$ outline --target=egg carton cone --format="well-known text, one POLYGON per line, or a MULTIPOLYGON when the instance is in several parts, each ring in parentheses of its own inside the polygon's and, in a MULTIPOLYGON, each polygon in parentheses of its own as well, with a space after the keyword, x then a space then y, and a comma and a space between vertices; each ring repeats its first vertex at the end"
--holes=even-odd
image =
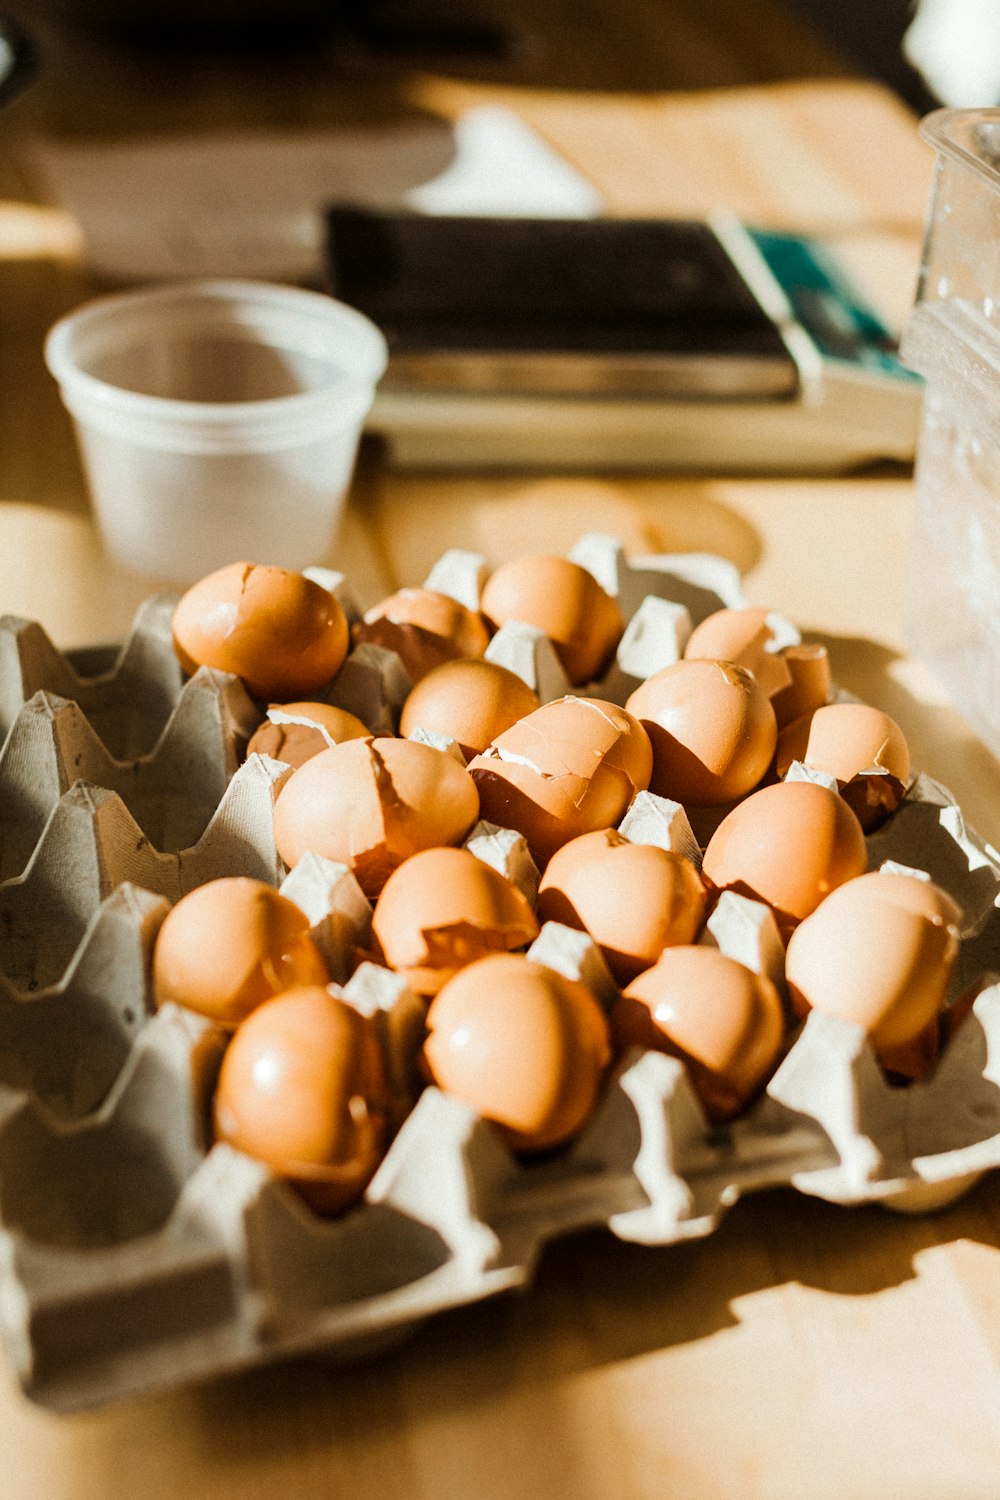
POLYGON ((203 834, 244 755, 246 742, 259 721, 259 713, 236 678, 203 668, 183 686, 156 744, 148 753, 128 761, 113 758, 78 703, 40 689, 19 709, 0 752, 0 800, 5 809, 5 830, 0 853, 0 880, 22 872, 57 801, 76 781, 85 781, 118 793, 146 837, 161 850, 175 852, 193 845, 203 834))
MULTIPOLYGON (((637 1050, 618 1062, 586 1127, 567 1146, 534 1159, 515 1156, 489 1122, 420 1078, 425 1006, 401 978, 367 959, 373 910, 348 868, 310 854, 289 873, 274 851, 271 811, 289 768, 258 754, 233 767, 252 714, 233 679, 208 673, 184 683, 170 649, 170 602, 147 605, 122 651, 71 664, 24 621, 0 625, 0 699, 9 718, 0 768, 5 804, 18 812, 3 829, 0 934, 0 1325, 16 1379, 35 1401, 66 1411, 307 1352, 346 1358, 381 1347, 440 1310, 530 1285, 542 1248, 555 1237, 598 1225, 629 1241, 660 1247, 710 1234, 741 1195, 783 1185, 845 1206, 868 1201, 910 1213, 938 1207, 1000 1163, 1000 856, 968 829, 953 796, 917 775, 897 812, 867 840, 871 869, 922 869, 953 894, 965 913, 951 1001, 977 982, 981 991, 929 1076, 904 1088, 889 1082, 859 1029, 815 1014, 797 1028, 765 1089, 740 1118, 723 1127, 710 1123, 681 1061, 637 1050), (331 968, 335 991, 368 1017, 385 1050, 396 1134, 361 1203, 338 1218, 321 1219, 272 1171, 211 1137, 210 1100, 225 1040, 209 1022, 169 1006, 154 1010, 148 982, 153 941, 169 904, 208 878, 249 873, 274 884, 302 908, 331 968), (179 792, 198 807, 166 809, 179 792)), ((618 598, 633 630, 602 682, 575 691, 607 697, 682 649, 687 630, 717 608, 744 604, 737 572, 721 559, 671 555, 628 560, 614 537, 585 537, 572 554, 618 598)), ((391 732, 408 685, 395 653, 359 646, 325 691, 377 732, 391 732)), ((700 938, 784 985, 782 946, 771 914, 757 902, 728 893, 700 938)), ((608 1010, 619 994, 598 947, 584 934, 547 922, 529 951, 532 957, 590 985, 608 1010)), ((681 804, 642 792, 620 824, 622 836, 701 858, 695 829, 681 804)), ((465 844, 533 896, 539 875, 518 833, 479 823, 465 844)), ((487 571, 482 557, 455 551, 442 558, 427 582, 474 606, 487 571)), ((563 691, 551 642, 512 628, 505 645, 554 697, 563 691)), ((353 609, 342 575, 317 576, 353 609)), ((797 640, 793 627, 775 616, 775 643, 797 640)))
POLYGON ((176 596, 163 594, 152 598, 139 607, 124 644, 117 650, 105 648, 67 654, 57 649, 39 623, 10 616, 0 618, 0 739, 7 734, 21 707, 40 690, 77 702, 111 755, 126 761, 149 753, 171 714, 185 679, 172 644, 171 625, 176 596))
POLYGON ((202 837, 193 846, 177 852, 161 852, 151 844, 117 793, 79 780, 55 804, 23 873, 0 883, 0 969, 17 985, 32 986, 52 983, 65 967, 96 907, 122 883, 130 882, 174 902, 191 889, 223 874, 244 873, 277 885, 285 871, 274 848, 272 818, 274 796, 288 768, 254 755, 232 778, 202 837))

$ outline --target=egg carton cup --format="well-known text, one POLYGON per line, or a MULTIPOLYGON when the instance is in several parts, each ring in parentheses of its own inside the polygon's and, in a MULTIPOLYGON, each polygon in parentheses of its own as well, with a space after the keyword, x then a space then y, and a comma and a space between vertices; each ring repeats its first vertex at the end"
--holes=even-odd
POLYGON ((100 647, 88 652, 64 653, 57 649, 39 623, 12 616, 0 617, 0 740, 7 735, 21 707, 39 691, 46 691, 77 703, 111 754, 122 759, 135 759, 151 751, 179 697, 185 679, 172 644, 171 623, 177 596, 160 594, 147 601, 139 608, 124 644, 119 649, 100 647))
MULTIPOLYGON (((522 1160, 465 1104, 417 1081, 426 1007, 400 976, 357 958, 370 944, 372 906, 346 867, 310 854, 288 873, 273 848, 272 808, 288 767, 259 755, 230 770, 257 710, 222 674, 200 674, 185 685, 171 658, 168 603, 147 605, 122 651, 71 663, 22 622, 0 626, 9 727, 0 761, 5 800, 20 809, 0 885, 0 1325, 16 1377, 29 1396, 55 1409, 73 1409, 301 1353, 354 1357, 382 1346, 438 1311, 530 1284, 541 1249, 555 1237, 596 1225, 632 1242, 663 1246, 709 1234, 740 1195, 782 1185, 843 1205, 871 1202, 908 1212, 940 1207, 1000 1161, 1000 857, 969 830, 953 797, 931 779, 917 775, 898 811, 868 839, 870 868, 923 869, 955 896, 965 914, 952 999, 976 980, 981 991, 931 1074, 903 1089, 889 1083, 858 1028, 815 1014, 798 1027, 763 1094, 726 1128, 710 1124, 680 1061, 659 1053, 633 1052, 619 1062, 586 1129, 566 1149, 522 1160), (153 942, 166 910, 186 891, 222 873, 267 879, 300 905, 330 966, 336 991, 370 1018, 384 1046, 397 1133, 361 1204, 337 1219, 321 1220, 266 1167, 211 1139, 210 1101, 224 1041, 212 1023, 168 1005, 154 1012, 149 979, 153 942), (188 833, 156 808, 200 775, 212 781, 188 833)), ((602 682, 574 690, 606 696, 681 650, 690 627, 719 606, 743 604, 737 573, 720 559, 665 556, 628 562, 616 541, 586 537, 574 553, 621 601, 632 634, 602 682)), ((353 651, 325 695, 389 733, 408 685, 395 654, 367 646, 353 651)), ((728 892, 700 937, 783 985, 783 950, 771 913, 759 903, 728 892)), ((609 1010, 619 994, 600 952, 587 935, 547 922, 529 955, 589 985, 609 1010)), ((646 791, 620 823, 623 836, 701 858, 685 809, 646 791)), ((481 822, 465 844, 534 897, 539 875, 519 834, 481 822)), ((475 604, 486 572, 476 553, 446 553, 427 581, 475 604)), ((550 644, 535 636, 525 662, 556 697, 566 689, 550 644)), ((355 619, 358 615, 341 575, 321 573, 355 619)), ((775 616, 775 649, 796 639, 794 627, 775 616)), ((523 631, 506 633, 523 654, 523 631)))

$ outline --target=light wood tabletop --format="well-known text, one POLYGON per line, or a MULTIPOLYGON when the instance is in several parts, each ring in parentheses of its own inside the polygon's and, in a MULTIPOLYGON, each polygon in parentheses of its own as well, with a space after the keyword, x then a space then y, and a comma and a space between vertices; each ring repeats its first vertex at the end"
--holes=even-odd
MULTIPOLYGON (((391 1500, 553 1496, 767 1500, 977 1500, 996 1494, 1000 1457, 1000 1175, 992 1174, 946 1211, 910 1218, 873 1206, 842 1208, 784 1189, 742 1198, 708 1237, 660 1249, 626 1244, 597 1229, 549 1245, 527 1291, 438 1315, 381 1357, 352 1366, 302 1359, 65 1417, 32 1405, 8 1378, 0 1387, 0 1492, 6 1500, 246 1500, 281 1495, 391 1500)), ((51 321, 95 290, 75 224, 63 209, 40 200, 27 165, 35 138, 88 139, 246 123, 334 125, 388 109, 452 119, 474 103, 503 101, 596 185, 612 213, 699 215, 724 205, 755 223, 821 232, 834 242, 891 321, 901 323, 912 298, 932 159, 909 112, 877 85, 850 77, 836 57, 776 7, 707 0, 689 8, 644 0, 621 31, 617 5, 590 6, 587 38, 557 4, 548 53, 533 8, 515 9, 525 44, 513 63, 454 68, 375 63, 358 43, 331 57, 138 62, 134 54, 44 29, 46 63, 36 89, 0 120, 0 601, 4 611, 40 619, 60 646, 118 639, 156 580, 125 574, 100 551, 67 415, 41 362, 41 342, 51 321)), ((566 473, 408 474, 389 470, 375 448, 364 451, 331 562, 346 572, 363 604, 424 577, 441 550, 460 545, 497 562, 526 549, 566 550, 588 530, 619 534, 629 552, 714 551, 738 566, 750 599, 781 611, 829 647, 836 682, 890 712, 906 730, 916 764, 951 788, 981 835, 1000 843, 1000 765, 949 703, 945 688, 906 651, 907 551, 913 489, 905 471, 816 479, 566 473)))

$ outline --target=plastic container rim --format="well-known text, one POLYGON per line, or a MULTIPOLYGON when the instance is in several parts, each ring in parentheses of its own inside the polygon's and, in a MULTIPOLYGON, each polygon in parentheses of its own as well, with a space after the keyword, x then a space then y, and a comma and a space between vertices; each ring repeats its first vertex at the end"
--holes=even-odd
MULTIPOLYGON (((108 294, 91 300, 58 320, 49 331, 44 342, 44 361, 65 395, 69 392, 92 408, 154 422, 245 427, 300 424, 312 416, 324 426, 330 425, 331 399, 366 391, 372 393, 386 366, 389 352, 382 332, 363 313, 321 292, 250 280, 214 279, 178 282, 150 288, 108 294), (80 368, 70 356, 71 343, 80 333, 131 310, 202 299, 222 303, 248 303, 280 311, 283 306, 296 314, 313 313, 327 323, 335 321, 362 338, 362 358, 344 364, 339 377, 319 388, 260 400, 207 402, 147 395, 103 380, 80 368)), ((338 426, 344 422, 344 412, 336 411, 338 426)))
POLYGON ((995 189, 1000 190, 1000 152, 994 165, 987 163, 973 148, 959 140, 954 132, 954 126, 969 127, 975 124, 988 123, 996 125, 1000 133, 1000 108, 958 108, 944 107, 931 112, 921 120, 919 128, 921 136, 939 152, 970 168, 985 179, 995 189))

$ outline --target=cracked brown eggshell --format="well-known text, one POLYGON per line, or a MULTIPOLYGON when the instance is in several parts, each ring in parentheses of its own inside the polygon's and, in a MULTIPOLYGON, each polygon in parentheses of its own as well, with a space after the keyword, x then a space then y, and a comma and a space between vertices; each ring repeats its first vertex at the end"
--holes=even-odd
POLYGON ((374 605, 354 627, 354 641, 373 644, 397 652, 412 683, 416 684, 431 670, 452 659, 474 659, 482 657, 490 640, 490 631, 480 615, 449 595, 424 588, 404 588, 374 605))
POLYGON ((776 651, 771 648, 775 635, 769 610, 749 606, 722 609, 705 618, 693 631, 685 647, 684 658, 730 660, 750 669, 770 698, 779 729, 801 715, 811 712, 827 702, 831 688, 829 660, 825 645, 801 643, 788 645, 776 651))
POLYGON ((439 1088, 462 1099, 482 1116, 494 1122, 514 1151, 532 1153, 563 1145, 579 1132, 595 1108, 611 1059, 610 1028, 598 1001, 587 986, 516 953, 482 958, 453 977, 432 1001, 427 1016, 428 1034, 423 1056, 430 1075, 439 1088))
POLYGON ((393 869, 423 848, 461 843, 479 816, 479 795, 469 772, 451 754, 425 744, 389 737, 348 740, 316 755, 290 775, 277 798, 274 811, 274 836, 278 854, 291 869, 308 850, 349 866, 368 898, 376 897, 393 869))
POLYGON ((173 644, 183 667, 189 673, 204 665, 237 675, 254 698, 269 702, 308 697, 331 680, 343 663, 349 646, 349 624, 335 595, 301 573, 278 567, 238 562, 219 569, 196 582, 179 600, 173 616, 173 644))
POLYGON ((206 883, 185 894, 167 915, 159 931, 153 953, 153 990, 157 1006, 172 1002, 203 1015, 224 1026, 234 1026, 278 991, 300 984, 325 984, 330 977, 327 965, 309 935, 309 918, 295 903, 264 882, 247 877, 227 876, 206 883))
POLYGON ((464 848, 428 849, 413 855, 390 875, 374 907, 372 927, 386 964, 405 975, 411 987, 419 994, 432 995, 461 968, 491 953, 511 951, 525 947, 538 935, 538 921, 529 901, 509 879, 464 848))
POLYGON ((702 924, 707 902, 706 888, 691 860, 654 845, 633 843, 612 828, 584 834, 564 845, 550 858, 538 890, 539 918, 587 931, 601 949, 616 982, 623 986, 654 964, 666 947, 693 943, 702 924))
POLYGON ((624 632, 625 621, 617 601, 610 596, 587 569, 563 556, 543 554, 528 554, 502 565, 489 576, 481 595, 481 611, 496 628, 514 620, 538 628, 548 637, 571 684, 577 685, 597 679, 607 667, 624 632))
POLYGON ((776 771, 783 778, 794 761, 835 776, 843 796, 856 812, 866 831, 878 826, 900 804, 910 778, 910 757, 907 742, 897 723, 887 713, 863 703, 830 703, 788 725, 779 736, 776 753, 776 771))
POLYGON ((517 829, 524 837, 534 860, 541 870, 557 849, 580 834, 619 823, 637 793, 648 786, 654 756, 647 734, 635 717, 617 705, 600 699, 569 697, 553 700, 514 724, 468 765, 479 794, 482 817, 497 825, 517 829))
POLYGON ((269 1166, 279 1176, 291 1183, 317 1212, 331 1214, 343 1211, 360 1198, 385 1153, 387 1130, 388 1094, 384 1062, 371 1025, 358 1011, 320 985, 289 988, 260 1007, 238 1028, 224 1053, 214 1100, 215 1137, 269 1166))
POLYGON ((862 1026, 886 1069, 911 1078, 926 1072, 938 1051, 938 1026, 960 945, 961 910, 948 893, 918 874, 885 871, 864 874, 840 886, 793 933, 787 948, 786 969, 790 997, 797 1013, 804 1016, 813 1009, 837 1016, 862 1026))
POLYGON ((629 983, 612 1014, 612 1031, 618 1053, 633 1045, 666 1052, 683 1061, 710 1120, 720 1124, 739 1115, 759 1092, 780 1057, 786 1027, 781 1000, 773 981, 711 947, 679 946, 666 949, 656 964, 629 983))
POLYGON ((329 703, 304 701, 269 705, 266 718, 250 739, 247 746, 247 755, 259 752, 296 768, 317 753, 345 740, 370 736, 370 729, 356 716, 329 703))
POLYGON ((777 723, 767 694, 747 668, 725 660, 692 659, 671 664, 646 679, 626 700, 626 709, 641 721, 652 743, 654 762, 650 788, 655 793, 690 806, 718 806, 750 792, 768 771, 777 740, 777 723))
POLYGON ((867 849, 863 830, 855 814, 835 791, 823 785, 807 781, 784 781, 754 791, 727 814, 710 839, 703 858, 702 874, 711 892, 729 889, 764 902, 774 910, 780 931, 785 934, 817 908, 830 892, 867 870, 867 849))
POLYGON ((480 659, 449 662, 437 667, 422 678, 405 700, 400 718, 400 734, 407 736, 419 728, 446 735, 455 740, 468 758, 482 752, 499 734, 541 706, 535 691, 511 670, 495 662, 480 659))
POLYGON ((770 610, 748 606, 726 608, 710 614, 695 627, 685 646, 683 658, 732 661, 750 670, 769 697, 790 685, 791 673, 781 653, 768 649, 774 639, 774 631, 769 622, 770 610))

